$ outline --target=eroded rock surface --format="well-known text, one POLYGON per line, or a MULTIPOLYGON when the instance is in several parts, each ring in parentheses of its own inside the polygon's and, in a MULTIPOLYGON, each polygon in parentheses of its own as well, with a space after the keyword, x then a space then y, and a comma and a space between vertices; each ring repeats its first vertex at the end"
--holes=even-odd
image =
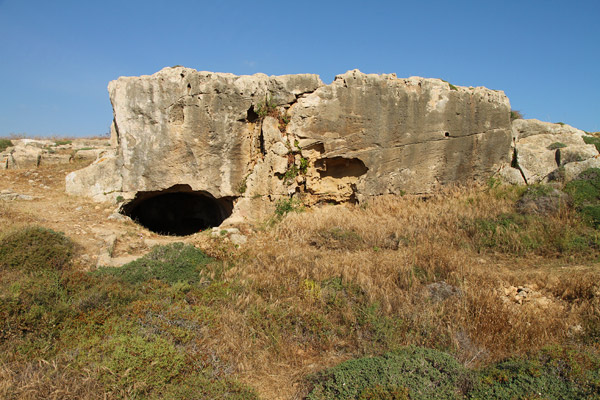
MULTIPOLYGON (((512 122, 513 138, 513 147, 516 148, 515 159, 513 165, 518 166, 522 174, 522 180, 513 183, 526 183, 530 184, 562 179, 571 180, 580 172, 588 168, 599 167, 600 163, 599 153, 593 144, 586 144, 584 140, 587 134, 583 131, 562 123, 552 123, 544 122, 534 119, 519 119, 512 122)), ((513 173, 505 170, 505 178, 512 183, 512 178, 508 175, 513 173)))
POLYGON ((441 80, 418 78, 399 79, 394 74, 384 75, 364 74, 356 70, 337 76, 332 84, 324 85, 317 75, 239 76, 176 67, 164 69, 150 76, 122 77, 108 85, 114 114, 111 142, 115 145, 113 154, 106 154, 89 167, 67 176, 67 191, 99 200, 134 199, 138 193, 168 191, 180 184, 217 201, 231 198, 235 207, 229 221, 256 218, 271 210, 276 200, 294 195, 302 196, 305 203, 357 201, 382 194, 425 193, 445 184, 486 179, 510 161, 511 130, 509 101, 503 92, 479 88, 456 87, 441 80))

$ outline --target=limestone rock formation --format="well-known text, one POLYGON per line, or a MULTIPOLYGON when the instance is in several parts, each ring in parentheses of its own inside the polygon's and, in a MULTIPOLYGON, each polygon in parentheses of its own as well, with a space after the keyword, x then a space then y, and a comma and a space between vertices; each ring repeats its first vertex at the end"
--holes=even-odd
POLYGON ((538 183, 560 178, 560 179, 571 180, 580 172, 590 167, 600 167, 599 153, 593 144, 586 144, 584 139, 587 135, 585 132, 562 123, 552 123, 544 122, 534 119, 519 119, 512 122, 513 140, 513 152, 514 156, 513 165, 518 166, 522 174, 522 179, 515 182, 513 178, 514 172, 509 169, 502 172, 502 176, 511 183, 538 183))
POLYGON ((75 160, 94 160, 107 150, 107 140, 103 139, 84 139, 62 140, 54 140, 46 139, 42 140, 30 139, 12 139, 10 146, 0 153, 0 168, 5 169, 13 169, 34 168, 45 165, 63 164, 67 164, 75 160))
MULTIPOLYGON (((212 206, 221 219, 253 219, 270 210, 278 199, 299 196, 306 203, 359 201, 370 196, 405 193, 425 193, 445 184, 485 179, 510 162, 511 129, 509 101, 503 92, 479 88, 457 87, 438 79, 411 78, 401 79, 393 75, 364 74, 356 70, 337 76, 332 84, 324 85, 317 75, 245 76, 197 71, 189 68, 164 68, 152 76, 122 77, 108 85, 114 112, 111 142, 115 145, 114 154, 106 154, 89 167, 66 176, 67 192, 100 200, 126 199, 124 208, 134 214, 147 200, 169 195, 172 200, 186 204, 194 199, 212 206)), ((209 218, 198 210, 185 218, 196 219, 200 227, 209 218)), ((172 222, 187 231, 186 222, 173 213, 172 222)), ((153 200, 159 209, 161 201, 153 200)))

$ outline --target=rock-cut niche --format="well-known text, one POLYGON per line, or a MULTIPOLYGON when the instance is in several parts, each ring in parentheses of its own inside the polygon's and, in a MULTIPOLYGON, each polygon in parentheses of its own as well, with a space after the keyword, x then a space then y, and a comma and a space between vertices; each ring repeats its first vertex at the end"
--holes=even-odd
POLYGON ((133 200, 122 206, 121 213, 128 216, 139 224, 156 233, 163 235, 184 236, 196 233, 202 230, 220 225, 225 219, 231 215, 233 208, 233 199, 228 197, 218 199, 206 192, 200 191, 193 191, 189 185, 176 185, 170 188, 160 191, 154 191, 138 192, 133 200))

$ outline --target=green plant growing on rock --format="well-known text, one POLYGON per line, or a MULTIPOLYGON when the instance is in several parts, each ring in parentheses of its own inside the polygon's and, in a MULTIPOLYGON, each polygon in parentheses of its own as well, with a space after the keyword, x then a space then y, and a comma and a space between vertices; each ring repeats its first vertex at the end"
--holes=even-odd
POLYGON ((13 145, 11 140, 7 139, 0 139, 0 152, 2 152, 6 150, 7 148, 12 146, 13 145))
POLYGON ((284 183, 288 184, 292 183, 299 173, 299 170, 295 163, 289 165, 288 168, 282 178, 284 181, 284 183))
POLYGON ((299 170, 304 176, 307 172, 309 163, 307 158, 301 157, 299 170))
POLYGON ((238 185, 237 189, 240 194, 244 194, 246 192, 247 188, 247 181, 250 174, 248 174, 242 179, 238 185))
POLYGON ((586 144, 594 144, 598 152, 600 152, 600 137, 590 136, 583 136, 583 139, 586 144))
POLYGON ((554 150, 563 148, 567 147, 567 145, 563 143, 559 142, 555 142, 551 144, 546 148, 549 150, 554 150))
POLYGON ((275 209, 275 215, 278 217, 282 217, 291 212, 300 212, 304 211, 304 208, 299 200, 290 198, 288 199, 281 199, 276 202, 275 209))
POLYGON ((523 119, 524 118, 523 114, 519 111, 517 110, 511 110, 510 115, 511 122, 512 121, 519 119, 523 119))
POLYGON ((264 101, 257 104, 255 111, 260 119, 264 119, 267 116, 273 116, 277 118, 280 116, 277 110, 277 105, 272 96, 267 94, 264 101))

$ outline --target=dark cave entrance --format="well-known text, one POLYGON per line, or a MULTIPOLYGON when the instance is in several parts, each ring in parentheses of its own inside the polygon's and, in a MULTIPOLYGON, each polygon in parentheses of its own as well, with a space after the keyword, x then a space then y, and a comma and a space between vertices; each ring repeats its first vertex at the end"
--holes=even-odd
POLYGON ((202 230, 220 225, 225 219, 231 215, 233 207, 233 198, 228 197, 216 199, 207 192, 199 191, 193 191, 189 185, 176 185, 168 189, 161 191, 138 192, 135 198, 121 207, 121 213, 128 216, 133 220, 150 230, 161 235, 184 236, 196 233, 202 230))

